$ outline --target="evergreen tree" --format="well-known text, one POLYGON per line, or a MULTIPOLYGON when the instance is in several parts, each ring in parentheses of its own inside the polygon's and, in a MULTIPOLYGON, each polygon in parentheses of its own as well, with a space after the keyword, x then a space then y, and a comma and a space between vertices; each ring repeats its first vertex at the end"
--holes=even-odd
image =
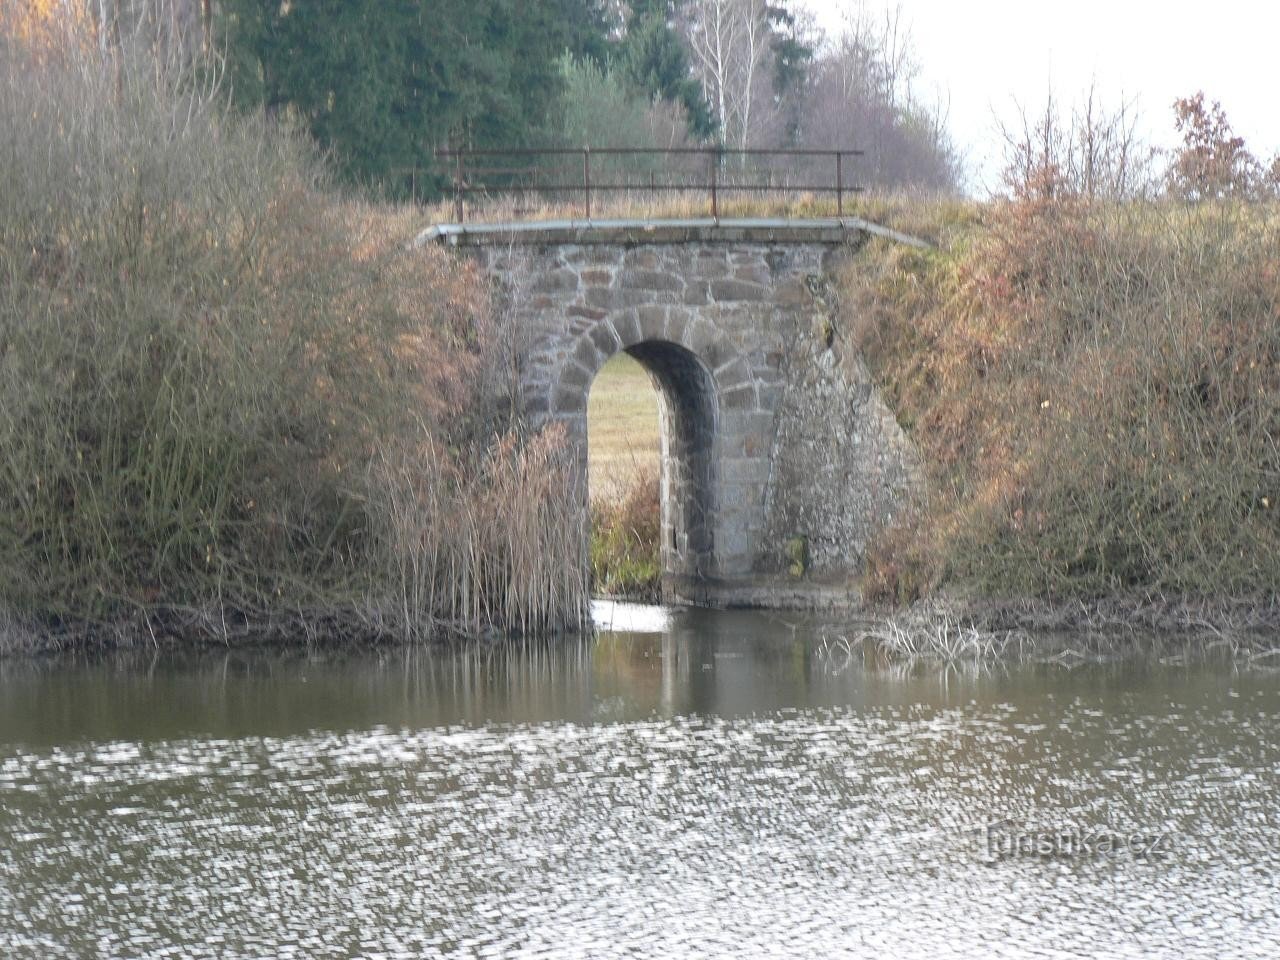
POLYGON ((684 43, 669 22, 671 4, 660 0, 635 0, 632 5, 633 12, 622 44, 621 64, 625 74, 632 84, 649 95, 682 104, 688 117, 691 132, 701 140, 716 134, 717 123, 697 81, 692 75, 684 43))
POLYGON ((604 59, 607 48, 607 29, 599 0, 542 0, 534 5, 517 0, 293 0, 223 0, 217 10, 217 27, 226 51, 229 78, 236 101, 247 108, 294 111, 316 139, 331 152, 338 170, 351 182, 394 190, 404 187, 404 168, 429 166, 432 149, 443 146, 506 147, 533 144, 557 127, 564 80, 559 64, 563 54, 604 59))

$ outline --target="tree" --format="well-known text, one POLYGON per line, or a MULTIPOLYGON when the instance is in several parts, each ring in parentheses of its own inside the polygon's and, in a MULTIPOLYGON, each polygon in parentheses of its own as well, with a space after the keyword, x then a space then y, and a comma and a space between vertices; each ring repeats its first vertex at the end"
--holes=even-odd
MULTIPOLYGON (((589 59, 578 60, 566 54, 560 63, 566 86, 558 142, 567 146, 599 146, 659 149, 688 146, 688 122, 680 105, 646 95, 629 84, 617 69, 608 69, 589 59)), ((593 173, 603 178, 616 174, 618 179, 631 175, 664 172, 664 159, 653 155, 602 156, 593 159, 593 173)))
POLYGON ((1168 177, 1171 192, 1182 198, 1195 201, 1208 199, 1254 196, 1264 184, 1265 176, 1258 162, 1246 148, 1244 139, 1235 135, 1219 102, 1206 105, 1203 91, 1191 97, 1177 99, 1174 104, 1176 128, 1183 138, 1183 144, 1174 154, 1168 177))
POLYGON ((909 186, 948 189, 955 187, 958 165, 941 107, 921 101, 915 94, 916 66, 909 32, 899 11, 890 11, 880 20, 859 5, 848 15, 843 32, 817 54, 811 67, 798 136, 801 145, 816 148, 858 148, 864 151, 858 171, 863 184, 887 187, 909 186))
POLYGON ((620 64, 628 82, 652 98, 659 98, 682 106, 688 118, 690 132, 699 139, 708 138, 716 132, 717 122, 697 82, 692 76, 688 56, 679 35, 673 30, 670 19, 670 4, 662 0, 634 0, 620 52, 620 64))
POLYGON ((563 54, 600 59, 608 54, 608 26, 599 0, 545 0, 533 5, 514 0, 312 0, 283 4, 276 0, 221 0, 215 8, 215 25, 226 51, 228 75, 236 101, 246 108, 292 112, 332 154, 338 170, 348 181, 393 190, 404 187, 403 168, 429 166, 432 149, 439 146, 512 147, 544 141, 557 128, 564 79, 558 63, 563 54))
POLYGON ((1051 89, 1042 110, 1033 119, 1020 107, 1018 125, 999 128, 1004 140, 1004 186, 1018 199, 1050 200, 1069 197, 1089 199, 1124 200, 1148 196, 1157 189, 1152 167, 1157 151, 1143 143, 1137 132, 1138 116, 1131 101, 1122 100, 1115 108, 1107 108, 1092 85, 1083 100, 1064 119, 1051 89))
POLYGON ((759 100, 758 83, 770 80, 769 59, 772 51, 767 6, 764 0, 689 0, 684 10, 683 33, 692 53, 693 65, 706 99, 713 107, 724 141, 742 149, 747 146, 754 131, 752 125, 752 108, 759 100))

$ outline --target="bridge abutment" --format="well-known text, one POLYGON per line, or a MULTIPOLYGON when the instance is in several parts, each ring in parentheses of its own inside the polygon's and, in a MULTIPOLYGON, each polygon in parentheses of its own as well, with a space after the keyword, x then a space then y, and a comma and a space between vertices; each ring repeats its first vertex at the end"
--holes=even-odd
POLYGON ((520 335, 520 395, 530 424, 561 423, 575 448, 578 478, 570 494, 582 502, 584 557, 587 532, 587 398, 597 372, 613 355, 624 350, 648 369, 659 391, 662 440, 662 556, 665 592, 674 600, 719 605, 807 606, 854 605, 868 539, 900 510, 917 474, 911 446, 873 388, 865 368, 840 333, 830 278, 867 234, 861 222, 821 221, 811 224, 716 223, 516 225, 468 229, 446 237, 474 256, 501 287, 520 335))

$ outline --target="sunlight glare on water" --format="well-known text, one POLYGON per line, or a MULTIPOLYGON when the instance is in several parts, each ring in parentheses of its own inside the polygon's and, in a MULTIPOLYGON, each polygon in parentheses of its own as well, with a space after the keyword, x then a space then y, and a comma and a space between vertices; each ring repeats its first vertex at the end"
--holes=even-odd
POLYGON ((1174 667, 1150 662, 904 675, 819 655, 812 628, 755 613, 613 611, 615 630, 592 641, 395 655, 233 655, 0 665, 0 957, 690 956, 735 957, 1272 957, 1280 943, 1280 750, 1274 742, 1280 703, 1273 674, 1221 663, 1174 667), (1158 838, 1156 848, 1038 854, 994 847, 987 823, 1101 836, 1158 838))

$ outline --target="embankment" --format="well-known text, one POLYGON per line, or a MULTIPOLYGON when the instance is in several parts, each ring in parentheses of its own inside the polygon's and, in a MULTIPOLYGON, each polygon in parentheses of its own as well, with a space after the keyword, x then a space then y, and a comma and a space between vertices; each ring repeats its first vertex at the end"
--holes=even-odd
POLYGON ((905 210, 914 231, 937 237, 937 250, 923 251, 872 240, 842 278, 843 321, 890 405, 921 451, 928 483, 912 510, 870 548, 867 595, 896 606, 943 593, 973 607, 1045 611, 1095 609, 1145 609, 1159 623, 1175 623, 1185 611, 1222 611, 1250 623, 1275 622, 1275 588, 1280 581, 1280 211, 1272 204, 1147 202, 1119 204, 1061 200, 933 208, 934 224, 920 223, 930 210, 905 210))

